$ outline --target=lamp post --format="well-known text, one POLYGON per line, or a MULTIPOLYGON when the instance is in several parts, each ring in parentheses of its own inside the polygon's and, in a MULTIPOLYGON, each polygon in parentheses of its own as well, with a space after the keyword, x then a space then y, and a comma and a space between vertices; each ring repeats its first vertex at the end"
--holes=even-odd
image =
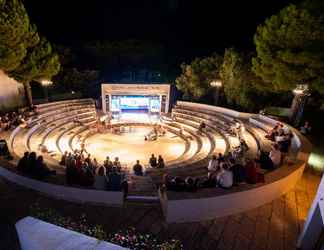
POLYGON ((210 85, 211 87, 215 88, 214 97, 215 106, 216 105, 218 105, 219 93, 222 86, 222 81, 220 80, 215 80, 211 82, 210 85))
POLYGON ((293 89, 294 98, 291 106, 290 113, 289 117, 291 122, 296 126, 298 126, 300 122, 303 115, 304 108, 308 97, 310 96, 310 93, 308 84, 298 84, 294 90, 293 89))
POLYGON ((47 103, 48 101, 48 87, 52 85, 53 83, 53 82, 47 79, 43 79, 42 81, 41 79, 41 83, 43 87, 44 91, 44 96, 47 103))

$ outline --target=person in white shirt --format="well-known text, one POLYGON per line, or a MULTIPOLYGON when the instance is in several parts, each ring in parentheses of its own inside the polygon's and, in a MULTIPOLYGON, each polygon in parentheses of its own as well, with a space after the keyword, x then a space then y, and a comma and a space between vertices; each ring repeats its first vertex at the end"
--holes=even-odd
POLYGON ((272 150, 270 151, 269 156, 273 163, 275 167, 278 167, 280 165, 281 161, 281 152, 280 152, 278 144, 274 144, 272 150))
POLYGON ((233 175, 232 171, 230 171, 228 166, 226 163, 223 167, 223 168, 218 174, 216 178, 217 178, 217 182, 220 187, 224 188, 228 188, 232 187, 233 183, 233 175))

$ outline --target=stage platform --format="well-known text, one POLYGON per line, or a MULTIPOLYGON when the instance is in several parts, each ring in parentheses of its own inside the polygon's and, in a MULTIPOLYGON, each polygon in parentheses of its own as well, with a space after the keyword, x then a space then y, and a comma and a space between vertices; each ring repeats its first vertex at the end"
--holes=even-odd
POLYGON ((115 157, 119 157, 120 161, 124 167, 131 169, 137 160, 140 160, 141 164, 146 167, 150 158, 151 154, 162 155, 166 163, 169 161, 176 160, 185 151, 185 143, 183 139, 173 134, 168 132, 163 136, 154 141, 145 141, 144 138, 153 128, 149 126, 133 126, 125 128, 125 132, 121 134, 113 134, 109 132, 101 134, 95 134, 85 140, 85 147, 92 157, 96 158, 99 162, 103 162, 108 155, 112 161, 115 157))

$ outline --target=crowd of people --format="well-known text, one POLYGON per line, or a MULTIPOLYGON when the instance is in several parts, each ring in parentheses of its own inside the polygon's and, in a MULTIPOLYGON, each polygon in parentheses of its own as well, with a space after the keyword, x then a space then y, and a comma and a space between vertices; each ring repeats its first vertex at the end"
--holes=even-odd
POLYGON ((76 150, 72 153, 65 152, 62 156, 60 164, 66 166, 66 182, 70 185, 78 185, 90 187, 91 186, 96 189, 105 190, 117 191, 121 190, 127 186, 127 181, 125 175, 118 157, 115 157, 114 161, 111 161, 109 157, 107 156, 103 164, 99 164, 96 158, 92 158, 90 154, 85 154, 85 152, 81 150, 76 150))
POLYGON ((244 161, 244 158, 237 158, 231 153, 225 156, 221 154, 216 155, 212 156, 212 158, 209 162, 207 168, 208 173, 207 176, 200 178, 194 178, 189 176, 185 178, 183 178, 176 176, 164 175, 163 180, 163 184, 167 190, 174 191, 187 191, 192 192, 196 191, 201 188, 211 188, 218 187, 228 189, 233 186, 237 186, 243 183, 248 183, 253 184, 264 181, 264 175, 258 172, 258 168, 262 168, 262 163, 260 159, 250 160, 244 161))
POLYGON ((163 129, 162 125, 154 125, 153 129, 146 135, 144 136, 144 140, 147 141, 154 141, 158 139, 158 137, 163 136, 167 133, 166 132, 164 128, 163 129))
MULTIPOLYGON (((66 182, 70 185, 78 185, 90 187, 91 186, 97 189, 114 191, 123 190, 127 194, 128 190, 128 186, 126 173, 126 169, 122 167, 122 165, 118 157, 115 157, 112 161, 108 155, 102 164, 98 163, 97 158, 92 158, 90 154, 86 154, 85 151, 80 150, 76 150, 72 153, 65 152, 62 156, 60 164, 66 166, 66 182)), ((153 168, 164 168, 164 160, 160 154, 157 159, 153 153, 149 160, 149 165, 153 168)), ((145 174, 145 169, 138 159, 133 167, 133 171, 135 175, 142 176, 145 174)))
POLYGON ((171 176, 167 174, 163 177, 163 185, 167 190, 178 191, 195 191, 200 188, 209 187, 207 188, 218 187, 226 189, 245 183, 249 183, 254 184, 260 182, 264 182, 264 176, 259 169, 272 170, 279 167, 283 162, 289 151, 292 143, 293 135, 289 129, 289 128, 280 123, 278 123, 267 133, 266 138, 274 142, 269 153, 259 149, 258 153, 254 159, 249 159, 246 157, 246 153, 249 149, 248 145, 242 137, 238 136, 240 143, 237 147, 233 147, 231 151, 225 156, 221 154, 213 156, 209 162, 207 167, 208 175, 202 178, 194 178, 189 176, 185 178, 182 178, 178 176, 171 176))
POLYGON ((270 129, 265 137, 270 140, 274 142, 271 149, 269 156, 273 165, 273 168, 279 167, 280 165, 288 154, 290 149, 293 137, 293 135, 287 126, 285 126, 281 123, 277 123, 272 129, 270 129))
POLYGON ((42 155, 36 156, 38 155, 34 152, 25 152, 24 155, 19 161, 17 165, 17 170, 22 173, 33 177, 38 179, 42 179, 48 176, 57 174, 56 173, 56 172, 57 171, 49 169, 45 163, 42 155))
POLYGON ((18 126, 26 126, 27 115, 23 112, 20 113, 16 112, 9 112, 0 116, 0 132, 3 131, 8 131, 8 130, 16 128, 18 126))

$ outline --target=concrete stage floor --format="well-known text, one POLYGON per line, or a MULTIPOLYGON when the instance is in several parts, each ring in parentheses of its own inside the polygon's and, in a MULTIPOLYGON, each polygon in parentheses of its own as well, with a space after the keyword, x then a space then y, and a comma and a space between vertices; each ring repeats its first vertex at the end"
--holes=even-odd
POLYGON ((152 129, 152 127, 138 126, 133 126, 130 131, 119 135, 108 132, 104 134, 96 134, 86 139, 85 144, 86 150, 101 163, 105 160, 106 156, 109 156, 112 161, 115 157, 119 157, 120 161, 124 167, 131 168, 135 164, 136 160, 139 160, 143 166, 147 166, 150 157, 153 152, 157 157, 160 153, 166 163, 169 161, 174 160, 181 156, 185 149, 185 143, 183 139, 167 131, 166 136, 160 137, 155 141, 145 141, 144 136, 148 134, 152 129))

